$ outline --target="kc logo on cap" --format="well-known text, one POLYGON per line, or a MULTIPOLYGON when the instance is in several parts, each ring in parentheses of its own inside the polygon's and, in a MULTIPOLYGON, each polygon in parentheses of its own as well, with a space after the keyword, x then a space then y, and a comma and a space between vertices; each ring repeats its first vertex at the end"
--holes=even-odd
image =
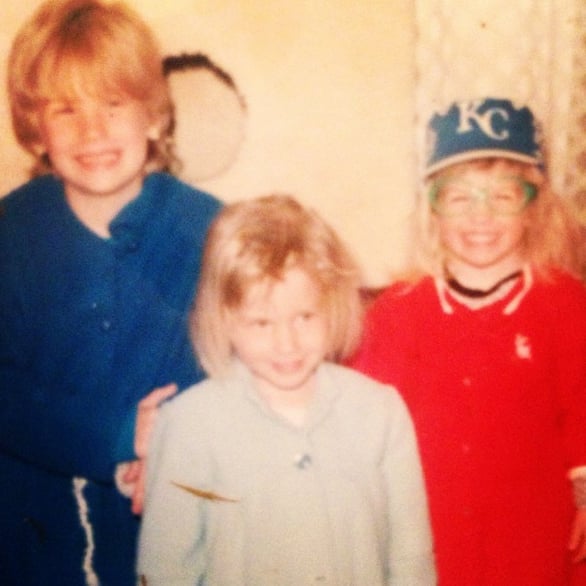
POLYGON ((479 108, 480 102, 474 101, 469 102, 461 102, 455 105, 459 111, 459 125, 455 132, 460 134, 474 131, 474 125, 476 124, 479 130, 494 140, 505 140, 510 137, 510 132, 506 126, 510 119, 508 110, 501 107, 492 107, 480 112, 479 108))
POLYGON ((446 112, 435 114, 430 121, 427 130, 427 153, 425 174, 429 175, 450 165, 480 158, 499 157, 511 159, 530 164, 543 165, 541 129, 532 112, 527 106, 517 107, 511 100, 492 98, 454 102, 446 112))

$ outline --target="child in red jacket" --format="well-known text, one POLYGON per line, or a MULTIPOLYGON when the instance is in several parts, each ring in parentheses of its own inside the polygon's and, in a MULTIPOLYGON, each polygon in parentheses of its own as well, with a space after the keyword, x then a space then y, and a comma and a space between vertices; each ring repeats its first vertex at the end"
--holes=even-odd
POLYGON ((420 203, 420 235, 425 274, 419 279, 394 284, 370 306, 363 343, 352 364, 360 370, 397 387, 406 399, 416 425, 428 490, 440 585, 455 586, 568 585, 573 563, 586 558, 586 290, 573 271, 577 243, 571 221, 550 188, 545 171, 539 129, 530 110, 505 100, 489 98, 453 104, 448 110, 433 117, 429 126, 430 153, 425 174, 425 194, 420 203))

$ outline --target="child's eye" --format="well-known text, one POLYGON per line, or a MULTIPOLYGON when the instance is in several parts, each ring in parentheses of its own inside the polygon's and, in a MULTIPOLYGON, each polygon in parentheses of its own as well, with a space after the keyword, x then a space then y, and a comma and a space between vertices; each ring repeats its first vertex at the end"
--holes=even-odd
POLYGON ((440 189, 438 196, 438 201, 447 202, 447 203, 469 201, 471 197, 470 190, 467 189, 458 185, 449 184, 440 189))
POLYGON ((112 113, 125 106, 128 101, 123 96, 117 95, 112 95, 104 98, 103 105, 108 111, 112 113))
POLYGON ((520 199, 517 193, 511 191, 507 191, 501 190, 493 194, 493 199, 499 201, 515 201, 520 199))
POLYGON ((49 114, 54 116, 59 115, 68 115, 74 113, 75 109, 71 103, 65 102, 61 102, 57 103, 54 103, 49 106, 48 110, 49 114))
POLYGON ((296 319, 297 323, 301 324, 305 324, 312 321, 316 316, 316 313, 313 311, 305 311, 298 314, 296 319))
POLYGON ((465 202, 470 201, 471 197, 469 193, 462 190, 458 190, 452 189, 442 194, 442 199, 446 202, 450 203, 455 202, 465 202))

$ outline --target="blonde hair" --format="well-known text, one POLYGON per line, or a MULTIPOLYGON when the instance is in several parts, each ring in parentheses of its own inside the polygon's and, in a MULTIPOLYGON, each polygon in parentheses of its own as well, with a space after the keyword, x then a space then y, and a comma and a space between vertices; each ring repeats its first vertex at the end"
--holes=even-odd
POLYGON ((314 211, 304 207, 292 197, 285 195, 271 195, 232 204, 225 207, 213 223, 208 236, 193 321, 194 343, 202 366, 211 376, 224 376, 228 371, 233 357, 228 328, 228 314, 240 307, 253 284, 280 280, 288 269, 297 268, 305 270, 321 291, 328 318, 329 334, 328 359, 335 360, 345 357, 356 347, 361 333, 362 305, 359 295, 360 276, 356 263, 334 230, 314 211))
POLYGON ((581 239, 580 227, 570 207, 569 203, 554 193, 546 175, 536 166, 501 158, 485 158, 453 165, 431 176, 424 184, 420 194, 415 217, 414 234, 417 244, 417 262, 420 272, 413 273, 419 276, 426 273, 436 276, 442 276, 446 259, 446 252, 440 240, 437 218, 431 208, 428 195, 432 182, 447 176, 456 176, 470 170, 490 171, 501 167, 504 173, 517 175, 536 186, 538 190, 537 195, 522 213, 527 217, 526 228, 522 244, 524 257, 534 268, 540 276, 545 277, 555 267, 564 269, 578 277, 581 267, 580 243, 581 239))
POLYGON ((153 123, 159 123, 160 136, 150 141, 145 171, 169 169, 175 163, 170 135, 172 106, 168 83, 163 73, 162 56, 157 41, 147 24, 131 9, 122 3, 110 3, 100 0, 48 0, 42 4, 16 35, 9 55, 7 87, 15 135, 21 146, 36 158, 33 175, 51 172, 51 165, 45 153, 40 152, 41 140, 39 115, 43 107, 49 100, 75 97, 80 88, 93 95, 109 97, 113 93, 122 93, 145 104, 153 123))

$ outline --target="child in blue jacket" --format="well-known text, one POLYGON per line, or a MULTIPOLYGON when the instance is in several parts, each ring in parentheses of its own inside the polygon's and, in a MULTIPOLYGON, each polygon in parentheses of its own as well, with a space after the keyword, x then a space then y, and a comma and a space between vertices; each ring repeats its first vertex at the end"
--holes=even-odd
POLYGON ((218 199, 187 186, 163 171, 171 165, 170 130, 171 105, 158 45, 146 24, 125 5, 92 0, 45 1, 17 35, 9 57, 8 93, 16 138, 35 159, 32 179, 0 201, 0 573, 1 585, 75 585, 128 586, 135 584, 134 567, 138 518, 116 484, 115 474, 131 495, 136 465, 123 464, 145 456, 147 440, 160 400, 202 378, 187 334, 186 315, 192 303, 200 269, 201 252, 208 226, 220 207, 218 199))

